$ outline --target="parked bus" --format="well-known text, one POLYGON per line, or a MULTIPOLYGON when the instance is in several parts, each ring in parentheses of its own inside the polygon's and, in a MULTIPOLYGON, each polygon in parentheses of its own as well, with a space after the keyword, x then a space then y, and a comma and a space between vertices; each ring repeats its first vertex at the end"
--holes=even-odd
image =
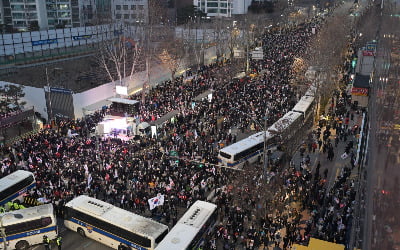
MULTIPOLYGON (((225 166, 237 168, 242 168, 244 164, 251 164, 262 159, 264 147, 264 132, 259 132, 235 143, 230 145, 223 148, 219 151, 218 159, 219 163, 225 166)), ((278 146, 277 139, 274 135, 266 131, 267 146, 267 150, 272 152, 276 150, 278 146)))
POLYGON ((148 249, 154 249, 168 233, 168 226, 164 225, 153 220, 133 213, 122 209, 100 200, 82 195, 66 203, 64 213, 65 217, 64 224, 68 229, 78 232, 81 236, 90 238, 115 249, 122 243, 122 244, 131 248, 143 250, 148 249))
POLYGON ((18 170, 0 179, 0 206, 2 206, 9 201, 20 200, 22 203, 23 199, 23 195, 28 191, 34 188, 36 184, 35 178, 32 172, 22 170, 18 170))
POLYGON ((307 122, 314 114, 314 109, 313 109, 315 102, 314 103, 315 97, 311 96, 303 96, 299 101, 293 108, 292 111, 295 112, 301 113, 304 117, 304 121, 307 122))
POLYGON ((5 213, 2 217, 1 222, 4 229, 4 236, 1 232, 0 243, 0 249, 12 249, 27 250, 30 246, 42 243, 43 241, 43 236, 45 235, 50 239, 55 239, 57 236, 57 223, 55 218, 52 204, 45 204, 38 206, 32 207, 5 213))
POLYGON ((268 130, 271 134, 278 135, 283 139, 287 141, 293 137, 303 125, 303 116, 301 113, 297 112, 290 111, 283 116, 271 126, 268 130))
POLYGON ((215 204, 203 201, 196 201, 189 209, 181 218, 157 247, 156 250, 172 250, 197 249, 204 244, 204 239, 205 235, 209 233, 215 225, 217 218, 217 207, 215 204))

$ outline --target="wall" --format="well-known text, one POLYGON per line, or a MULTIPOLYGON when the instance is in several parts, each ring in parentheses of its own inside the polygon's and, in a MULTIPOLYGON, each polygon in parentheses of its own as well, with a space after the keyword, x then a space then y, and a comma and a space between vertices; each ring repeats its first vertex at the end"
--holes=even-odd
MULTIPOLYGON (((27 102, 26 107, 34 107, 35 112, 39 112, 42 116, 43 117, 47 118, 47 111, 46 106, 45 93, 43 88, 38 88, 26 86, 24 88, 25 97, 20 100, 27 102)), ((20 85, 12 83, 1 81, 0 82, 0 86, 11 85, 19 86, 20 85)))
POLYGON ((0 56, 15 56, 21 54, 30 53, 38 51, 43 51, 51 49, 62 48, 86 45, 87 46, 104 40, 108 40, 119 35, 124 35, 133 38, 138 37, 142 30, 134 28, 128 29, 116 24, 112 26, 106 25, 60 29, 54 30, 40 31, 26 32, 10 34, 0 34, 0 56))

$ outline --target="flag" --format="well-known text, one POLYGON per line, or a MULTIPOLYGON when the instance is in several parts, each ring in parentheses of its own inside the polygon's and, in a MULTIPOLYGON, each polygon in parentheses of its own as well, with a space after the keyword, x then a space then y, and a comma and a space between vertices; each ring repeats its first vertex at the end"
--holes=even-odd
POLYGON ((92 180, 92 176, 93 175, 89 174, 87 182, 87 187, 90 188, 90 184, 92 180))
POLYGON ((155 207, 160 206, 164 204, 164 195, 158 194, 157 196, 150 199, 148 201, 150 209, 151 210, 153 210, 155 207))

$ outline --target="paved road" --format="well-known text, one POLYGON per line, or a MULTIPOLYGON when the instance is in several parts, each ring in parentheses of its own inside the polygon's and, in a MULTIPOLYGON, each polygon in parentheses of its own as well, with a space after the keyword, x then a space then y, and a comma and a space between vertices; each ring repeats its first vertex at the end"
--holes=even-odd
MULTIPOLYGON (((110 248, 100 243, 93 240, 87 238, 83 238, 76 232, 75 232, 68 230, 62 226, 59 226, 60 232, 63 238, 63 242, 62 249, 69 250, 110 250, 113 248, 110 248)), ((33 250, 43 250, 46 248, 42 245, 38 245, 31 248, 33 250)), ((53 244, 51 249, 57 249, 57 245, 53 244)))

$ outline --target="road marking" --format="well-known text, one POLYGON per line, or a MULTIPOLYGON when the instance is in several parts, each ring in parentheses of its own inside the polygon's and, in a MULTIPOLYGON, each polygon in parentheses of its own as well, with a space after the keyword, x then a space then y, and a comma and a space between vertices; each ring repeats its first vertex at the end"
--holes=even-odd
POLYGON ((83 244, 83 248, 86 248, 92 244, 92 242, 90 241, 84 245, 83 244))

